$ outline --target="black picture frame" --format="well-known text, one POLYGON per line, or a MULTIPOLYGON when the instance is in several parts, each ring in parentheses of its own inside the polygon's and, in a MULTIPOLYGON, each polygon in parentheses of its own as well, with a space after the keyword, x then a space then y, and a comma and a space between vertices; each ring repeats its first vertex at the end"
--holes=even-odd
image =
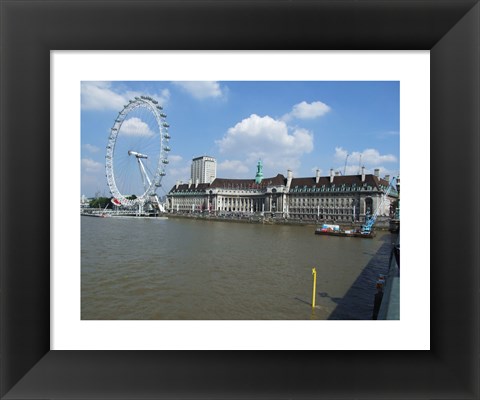
MULTIPOLYGON (((433 398, 480 399, 479 366, 479 205, 480 7, 478 0, 414 1, 403 0, 285 1, 141 1, 1 1, 1 48, 0 171, 1 359, 0 394, 2 399, 198 398, 288 399, 305 398, 433 398), (50 351, 50 55, 50 50, 87 50, 94 50, 242 50, 430 50, 431 70, 431 192, 430 225, 431 239, 431 351, 417 351, 50 351)), ((418 179, 425 178, 419 170, 418 179)))

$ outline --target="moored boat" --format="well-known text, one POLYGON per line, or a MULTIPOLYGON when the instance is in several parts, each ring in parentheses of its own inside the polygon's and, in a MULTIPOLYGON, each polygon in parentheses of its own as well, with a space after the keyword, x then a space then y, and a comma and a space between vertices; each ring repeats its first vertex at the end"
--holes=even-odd
POLYGON ((100 218, 106 218, 111 216, 110 214, 106 213, 91 213, 81 212, 81 216, 95 217, 100 218))
POLYGON ((373 238, 375 235, 373 231, 366 232, 358 229, 345 230, 341 229, 339 225, 325 224, 315 230, 315 234, 322 235, 330 236, 349 237, 369 238, 373 238))

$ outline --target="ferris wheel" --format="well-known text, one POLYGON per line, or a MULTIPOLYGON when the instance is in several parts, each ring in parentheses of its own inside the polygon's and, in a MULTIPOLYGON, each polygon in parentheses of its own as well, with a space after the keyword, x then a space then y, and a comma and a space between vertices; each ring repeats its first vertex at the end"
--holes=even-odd
POLYGON ((137 207, 142 212, 146 204, 163 211, 156 192, 161 185, 162 178, 166 175, 165 170, 168 160, 169 144, 170 135, 168 131, 169 125, 166 121, 167 116, 163 113, 163 109, 156 100, 148 96, 139 96, 129 101, 118 114, 110 131, 106 151, 106 174, 108 186, 113 197, 114 204, 132 208, 137 207))

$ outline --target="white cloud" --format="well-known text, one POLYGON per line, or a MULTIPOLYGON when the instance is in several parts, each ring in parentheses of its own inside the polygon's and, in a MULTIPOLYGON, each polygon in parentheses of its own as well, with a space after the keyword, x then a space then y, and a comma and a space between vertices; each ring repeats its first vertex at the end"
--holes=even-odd
POLYGON ((362 161, 369 164, 374 165, 379 165, 383 163, 387 163, 396 162, 397 158, 393 155, 389 154, 383 155, 380 154, 378 150, 374 149, 367 149, 362 152, 362 161))
POLYGON ((125 97, 111 90, 108 83, 104 82, 82 82, 81 89, 81 107, 85 110, 120 110, 124 105, 126 100, 125 97))
MULTIPOLYGON (((225 177, 234 178, 238 178, 245 177, 251 168, 245 165, 242 161, 236 160, 226 160, 217 164, 217 175, 221 174, 225 177)), ((218 176, 221 177, 223 176, 218 176)))
POLYGON ((335 159, 338 161, 345 161, 347 154, 349 155, 348 159, 348 163, 363 163, 361 164, 376 166, 385 163, 392 163, 397 162, 397 157, 391 154, 381 155, 378 150, 372 148, 366 149, 361 152, 356 151, 352 152, 349 152, 341 147, 335 147, 335 159))
POLYGON ((332 109, 326 104, 320 101, 316 101, 311 103, 307 103, 306 101, 301 101, 303 102, 297 104, 292 107, 292 111, 286 114, 282 118, 283 121, 289 121, 294 118, 301 119, 312 119, 320 117, 324 115, 332 109))
POLYGON ((167 175, 162 182, 162 185, 167 192, 170 190, 177 181, 186 182, 190 179, 191 173, 191 167, 185 163, 175 167, 169 166, 166 171, 167 175))
POLYGON ((89 158, 83 158, 81 161, 81 165, 84 172, 93 173, 99 172, 99 171, 103 170, 104 166, 102 163, 93 160, 89 158))
POLYGON ((373 173, 373 169, 379 169, 381 175, 392 174, 395 172, 383 166, 383 164, 394 163, 398 161, 397 157, 391 154, 382 155, 378 150, 372 148, 366 149, 361 152, 356 151, 352 152, 349 152, 341 147, 336 147, 335 149, 334 160, 341 165, 337 168, 342 171, 345 169, 346 174, 358 174, 362 166, 365 166, 367 173, 373 173), (345 167, 345 160, 347 160, 347 166, 345 167), (348 153, 348 159, 346 158, 348 153))
POLYGON ((159 93, 147 93, 135 91, 125 91, 113 90, 111 82, 102 82, 84 81, 81 85, 81 106, 83 110, 111 110, 120 111, 126 103, 127 105, 129 100, 137 96, 146 95, 156 99, 161 104, 165 104, 171 95, 168 89, 164 89, 159 93))
POLYGON ((249 165, 251 170, 255 170, 255 166, 258 160, 261 159, 266 173, 276 173, 290 169, 297 169, 300 165, 300 159, 304 154, 309 153, 313 150, 313 134, 305 129, 298 129, 290 130, 284 121, 276 120, 268 116, 261 117, 253 114, 228 130, 225 136, 216 142, 220 152, 232 159, 239 160, 245 165, 249 165))
POLYGON ((135 136, 150 137, 154 135, 154 134, 150 129, 147 123, 146 123, 137 117, 131 117, 133 118, 126 119, 123 123, 121 127, 121 134, 129 136, 135 136))
POLYGON ((172 83, 180 87, 188 93, 195 98, 200 100, 208 98, 217 98, 221 97, 225 94, 221 87, 219 83, 215 81, 176 81, 172 83))
POLYGON ((83 147, 85 150, 91 153, 96 153, 101 149, 98 147, 93 145, 86 143, 88 144, 84 144, 83 147))
POLYGON ((179 155, 169 155, 168 158, 171 164, 172 163, 178 163, 182 161, 183 159, 183 157, 179 155))

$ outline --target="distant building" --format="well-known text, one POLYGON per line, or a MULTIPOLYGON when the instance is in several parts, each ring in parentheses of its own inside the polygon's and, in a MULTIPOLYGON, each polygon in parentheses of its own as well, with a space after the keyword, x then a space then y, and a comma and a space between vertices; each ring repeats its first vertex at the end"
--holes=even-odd
POLYGON ((84 195, 81 196, 80 207, 83 208, 89 207, 89 204, 91 199, 89 199, 84 195))
POLYGON ((195 157, 197 158, 192 159, 191 170, 191 178, 192 182, 205 183, 210 183, 214 181, 216 177, 216 159, 212 157, 207 156, 195 157))
POLYGON ((256 179, 231 179, 217 178, 210 183, 190 182, 186 184, 177 183, 167 195, 167 211, 177 213, 186 213, 208 211, 216 215, 227 214, 260 214, 272 217, 294 220, 343 223, 365 222, 366 216, 371 215, 382 205, 378 215, 387 218, 391 216, 391 205, 398 197, 397 191, 392 189, 382 204, 382 200, 389 185, 388 177, 380 178, 377 170, 372 174, 366 174, 363 167, 360 174, 343 176, 331 170, 330 175, 321 177, 319 172, 313 177, 294 178, 291 170, 287 172, 287 177, 281 174, 274 177, 259 179, 262 172, 261 163, 258 164, 256 179))

